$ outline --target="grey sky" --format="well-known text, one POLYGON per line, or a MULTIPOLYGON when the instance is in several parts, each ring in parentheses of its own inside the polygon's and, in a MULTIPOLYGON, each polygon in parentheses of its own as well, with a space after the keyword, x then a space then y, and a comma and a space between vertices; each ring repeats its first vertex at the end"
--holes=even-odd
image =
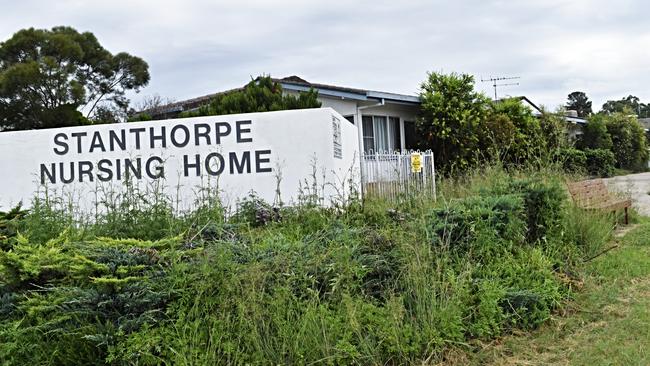
MULTIPOLYGON (((500 95, 526 95, 533 101, 553 108, 565 102, 567 93, 577 90, 585 91, 594 102, 597 111, 604 101, 633 94, 650 103, 650 74, 646 71, 650 56, 650 27, 646 21, 650 3, 640 0, 574 0, 478 1, 474 0, 440 1, 265 1, 243 0, 225 2, 196 0, 176 1, 95 1, 73 0, 45 1, 25 0, 17 1, 1 0, 4 4, 0 19, 0 39, 5 40, 18 30, 25 27, 48 28, 58 25, 70 25, 81 31, 92 31, 110 52, 126 51, 145 59, 150 64, 151 84, 132 100, 154 94, 179 100, 243 85, 253 76, 264 73, 279 77, 296 74, 310 81, 416 95, 427 71, 460 72, 472 74, 478 79, 493 76, 521 76, 520 86, 501 88, 500 95)), ((477 82, 477 86, 492 95, 489 84, 477 82)))

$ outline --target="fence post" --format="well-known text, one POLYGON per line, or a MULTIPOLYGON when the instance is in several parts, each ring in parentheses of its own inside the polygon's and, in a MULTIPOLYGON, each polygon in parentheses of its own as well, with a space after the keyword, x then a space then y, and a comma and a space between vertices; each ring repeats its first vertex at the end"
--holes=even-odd
POLYGON ((437 202, 436 182, 435 163, 434 155, 433 151, 430 151, 431 155, 431 166, 432 182, 432 186, 433 192, 434 202, 437 202))

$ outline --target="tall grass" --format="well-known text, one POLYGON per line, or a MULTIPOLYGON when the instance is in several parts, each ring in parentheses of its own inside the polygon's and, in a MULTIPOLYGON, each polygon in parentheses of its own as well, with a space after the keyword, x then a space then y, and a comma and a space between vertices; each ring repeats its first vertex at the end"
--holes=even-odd
POLYGON ((193 213, 177 214, 170 200, 134 190, 112 198, 92 220, 80 220, 61 200, 36 200, 27 214, 11 224, 17 229, 3 234, 0 259, 0 358, 3 364, 132 364, 136 365, 291 364, 402 364, 440 361, 448 347, 470 347, 473 339, 488 339, 516 329, 531 329, 542 323, 573 293, 564 273, 577 271, 582 260, 600 250, 612 234, 610 218, 577 210, 563 193, 563 176, 553 170, 508 172, 498 167, 488 167, 459 178, 441 181, 438 201, 414 193, 395 202, 375 198, 362 204, 356 200, 335 208, 321 208, 312 204, 275 208, 253 196, 241 204, 237 213, 228 216, 214 195, 202 200, 193 213))

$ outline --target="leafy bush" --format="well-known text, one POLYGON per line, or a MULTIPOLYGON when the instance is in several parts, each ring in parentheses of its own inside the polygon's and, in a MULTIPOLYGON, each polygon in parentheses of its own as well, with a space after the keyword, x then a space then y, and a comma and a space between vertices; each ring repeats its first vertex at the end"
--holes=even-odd
POLYGON ((442 193, 454 199, 435 201, 416 199, 398 207, 381 200, 334 209, 311 206, 284 207, 275 212, 281 220, 266 220, 263 214, 270 206, 254 196, 244 202, 239 212, 227 220, 220 205, 209 200, 195 212, 180 217, 141 202, 116 207, 119 220, 70 225, 67 215, 52 215, 46 210, 28 212, 22 219, 10 249, 0 252, 0 360, 9 365, 36 364, 304 364, 324 362, 335 364, 411 364, 438 358, 449 344, 472 344, 472 338, 488 339, 518 328, 531 329, 545 321, 570 294, 570 287, 555 273, 570 267, 607 240, 602 217, 580 216, 566 207, 558 177, 529 174, 526 179, 514 179, 502 170, 464 180, 465 188, 442 193), (120 235, 119 226, 131 233, 167 237, 156 241, 98 238, 98 234, 120 235), (569 228, 565 214, 577 223, 569 228), (46 224, 40 232, 30 225, 46 224), (140 219, 149 212, 152 219, 140 219))
POLYGON ((615 159, 614 155, 610 150, 604 149, 591 149, 579 150, 571 148, 560 150, 554 160, 561 162, 564 171, 568 173, 577 174, 587 174, 591 176, 602 177, 608 177, 614 175, 614 168, 615 159))
POLYGON ((78 243, 70 242, 65 231, 59 238, 42 245, 29 242, 26 238, 19 238, 18 242, 10 252, 0 252, 1 298, 11 296, 12 308, 9 312, 5 311, 0 319, 0 341, 10 345, 9 350, 0 350, 0 358, 7 360, 28 360, 44 364, 91 364, 108 356, 109 349, 122 337, 137 331, 144 326, 155 324, 162 319, 166 305, 173 297, 171 289, 165 285, 166 259, 161 251, 175 246, 178 240, 167 240, 159 242, 100 240, 89 243, 78 243), (5 333, 10 328, 17 330, 12 333, 5 333))
POLYGON ((493 336, 513 327, 533 328, 542 323, 567 295, 567 289, 557 280, 553 269, 556 263, 564 263, 570 250, 557 250, 555 246, 564 236, 564 202, 566 198, 560 185, 552 179, 548 181, 534 178, 496 180, 494 185, 483 190, 482 195, 454 201, 446 207, 434 210, 432 215, 433 229, 429 234, 438 248, 445 250, 447 246, 458 262, 454 265, 472 268, 469 290, 463 302, 473 304, 466 309, 469 320, 465 331, 473 336, 482 337, 493 336))
POLYGON ((270 76, 260 76, 254 80, 252 80, 242 89, 224 93, 217 95, 209 104, 202 106, 196 111, 185 112, 181 113, 180 117, 190 117, 214 115, 219 115, 286 110, 313 108, 318 108, 322 105, 318 98, 318 92, 312 88, 306 92, 302 92, 297 96, 289 94, 283 94, 281 85, 272 80, 270 76))
POLYGON ((473 248, 473 244, 477 241, 477 236, 486 232, 495 235, 495 247, 508 250, 508 246, 501 241, 512 243, 522 243, 525 227, 523 219, 524 206, 521 198, 514 195, 496 196, 470 197, 453 203, 447 207, 433 210, 432 215, 432 232, 433 244, 437 246, 447 246, 451 251, 466 253, 472 250, 482 250, 487 248, 473 248))
POLYGON ((22 219, 23 219, 27 212, 21 208, 21 205, 18 205, 11 210, 7 212, 0 212, 0 251, 5 250, 9 250, 12 246, 22 219))
MULTIPOLYGON (((534 117, 530 108, 526 106, 517 98, 509 98, 490 104, 490 113, 488 118, 497 118, 506 119, 502 122, 510 121, 514 127, 513 134, 509 144, 505 145, 496 145, 495 148, 502 150, 501 159, 506 163, 510 165, 516 165, 521 164, 531 159, 539 157, 546 148, 545 140, 542 132, 539 119, 534 117)), ((545 127, 549 127, 547 123, 545 127)))
POLYGON ((615 225, 607 212, 591 210, 585 210, 579 207, 570 206, 567 211, 567 219, 564 226, 564 231, 568 240, 576 245, 577 250, 585 257, 590 257, 598 253, 607 243, 611 237, 615 225))
POLYGON ((278 208, 273 207, 260 198, 256 194, 252 193, 247 197, 246 197, 239 202, 235 215, 231 218, 231 222, 240 223, 245 223, 253 227, 259 227, 275 221, 279 221, 281 217, 278 208))
POLYGON ((555 160, 560 161, 562 164, 563 170, 568 173, 582 173, 586 171, 587 162, 587 158, 584 151, 579 150, 577 149, 569 148, 560 150, 557 155, 555 160))
POLYGON ((607 116, 601 114, 597 114, 590 117, 582 130, 583 133, 579 137, 576 144, 578 148, 582 150, 589 149, 602 149, 611 150, 613 146, 612 142, 612 138, 608 131, 606 123, 607 116))
POLYGON ((503 194, 504 192, 518 194, 522 196, 524 205, 526 226, 527 228, 526 239, 528 243, 534 244, 550 235, 557 234, 557 230, 561 227, 564 212, 563 207, 566 200, 566 195, 564 190, 560 183, 553 180, 549 181, 545 181, 540 178, 533 177, 525 179, 514 179, 492 189, 492 192, 503 194))
POLYGON ((600 177, 609 177, 614 174, 615 156, 611 151, 603 149, 587 149, 584 151, 586 159, 586 170, 590 175, 600 177))
POLYGON ((560 109, 553 113, 544 110, 539 118, 539 122, 541 131, 541 137, 544 142, 544 146, 547 153, 552 154, 564 149, 569 145, 567 124, 564 116, 566 111, 560 109))
POLYGON ((479 160, 478 152, 480 133, 468 133, 469 130, 479 132, 489 104, 489 99, 483 94, 474 90, 474 79, 471 75, 454 73, 446 75, 439 73, 429 73, 426 81, 422 83, 420 97, 422 101, 421 108, 421 116, 416 123, 420 135, 424 136, 423 147, 433 149, 436 162, 436 166, 442 171, 448 173, 453 169, 463 170, 475 166, 479 160))
POLYGON ((616 160, 614 165, 618 168, 639 171, 647 169, 648 160, 648 148, 644 130, 635 116, 623 113, 614 113, 614 114, 604 117, 607 130, 612 140, 612 150, 616 160))

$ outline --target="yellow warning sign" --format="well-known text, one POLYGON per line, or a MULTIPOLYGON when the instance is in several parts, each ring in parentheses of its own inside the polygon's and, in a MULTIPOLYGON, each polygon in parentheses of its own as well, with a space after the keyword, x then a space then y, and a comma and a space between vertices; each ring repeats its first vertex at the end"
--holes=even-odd
POLYGON ((422 155, 417 152, 413 152, 415 153, 411 153, 411 169, 412 173, 421 173, 422 171, 422 155))

